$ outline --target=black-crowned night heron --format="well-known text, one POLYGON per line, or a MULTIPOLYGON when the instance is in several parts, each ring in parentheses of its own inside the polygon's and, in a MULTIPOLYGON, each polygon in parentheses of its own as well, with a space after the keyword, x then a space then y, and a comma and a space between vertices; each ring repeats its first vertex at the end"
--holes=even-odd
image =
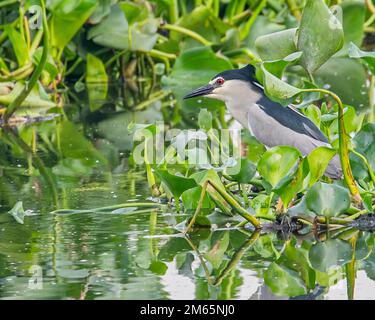
MULTIPOLYGON (((248 64, 245 68, 224 71, 215 76, 208 84, 193 91, 184 97, 185 99, 202 96, 219 100, 224 101, 228 109, 234 118, 250 131, 253 136, 267 147, 271 147, 284 145, 294 147, 300 150, 303 155, 306 155, 319 146, 324 146, 331 147, 327 139, 317 126, 308 118, 299 112, 292 106, 285 107, 267 98, 255 76, 255 68, 248 64)), ((336 155, 331 161, 328 166, 325 173, 329 178, 338 179, 342 177, 342 172, 339 157, 336 155)))

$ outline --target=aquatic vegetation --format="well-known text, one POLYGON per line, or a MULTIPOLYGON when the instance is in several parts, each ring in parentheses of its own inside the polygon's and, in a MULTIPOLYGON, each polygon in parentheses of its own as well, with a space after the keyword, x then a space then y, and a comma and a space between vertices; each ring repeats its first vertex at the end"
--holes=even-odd
POLYGON ((328 288, 344 276, 348 279, 348 297, 353 298, 356 271, 364 269, 370 279, 374 279, 373 242, 375 195, 375 109, 374 105, 375 55, 371 38, 374 31, 374 14, 367 2, 323 0, 184 1, 60 0, 55 1, 26 0, 0 2, 0 145, 1 195, 0 202, 17 222, 25 224, 32 214, 17 195, 17 190, 36 193, 51 200, 48 210, 55 217, 91 214, 130 217, 152 212, 149 227, 151 236, 156 227, 157 213, 171 211, 176 215, 171 238, 148 246, 152 252, 141 248, 135 262, 140 268, 161 276, 167 272, 169 261, 176 261, 179 272, 191 275, 193 260, 199 261, 198 278, 206 278, 204 286, 223 286, 222 297, 230 298, 238 283, 232 282, 239 262, 257 271, 274 294, 284 296, 313 296, 320 287, 328 288), (319 147, 304 157, 296 148, 282 146, 267 149, 246 131, 240 130, 221 102, 208 99, 182 100, 190 90, 205 84, 217 73, 247 64, 254 65, 265 93, 270 99, 284 105, 292 104, 315 123, 326 136, 333 148, 319 147), (110 181, 117 173, 125 171, 137 176, 133 181, 146 179, 148 188, 143 201, 109 203, 88 208, 71 207, 65 196, 69 188, 97 181, 110 181), (337 153, 340 157, 344 178, 333 181, 323 175, 329 163, 337 153))

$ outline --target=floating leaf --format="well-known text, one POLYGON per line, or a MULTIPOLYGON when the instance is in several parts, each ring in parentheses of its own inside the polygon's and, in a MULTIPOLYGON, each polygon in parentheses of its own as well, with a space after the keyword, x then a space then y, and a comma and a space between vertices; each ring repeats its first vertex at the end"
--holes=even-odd
POLYGON ((323 272, 328 272, 332 268, 341 266, 350 261, 352 257, 352 249, 350 244, 346 242, 339 239, 329 239, 328 241, 322 242, 317 243, 312 246, 309 252, 309 260, 313 268, 323 272))
POLYGON ((271 289, 273 293, 280 296, 284 296, 293 297, 302 295, 306 294, 307 290, 298 274, 298 273, 283 266, 281 266, 274 262, 272 262, 268 268, 264 275, 264 280, 266 285, 271 289))
POLYGON ((297 46, 298 50, 303 52, 301 62, 307 71, 311 74, 326 62, 335 53, 343 46, 344 38, 343 28, 340 22, 329 9, 323 0, 307 0, 306 4, 304 8, 298 32, 298 37, 297 46))
POLYGON ((323 215, 327 217, 334 217, 344 212, 349 209, 350 205, 350 195, 348 190, 342 187, 337 185, 318 182, 314 186, 310 188, 306 194, 306 204, 307 208, 313 212, 318 215, 323 215))
POLYGON ((316 275, 315 271, 311 267, 308 259, 308 255, 309 251, 305 248, 311 245, 304 241, 301 246, 297 245, 295 239, 293 239, 287 243, 283 252, 278 262, 279 263, 299 273, 303 279, 308 289, 314 289, 315 285, 316 275))

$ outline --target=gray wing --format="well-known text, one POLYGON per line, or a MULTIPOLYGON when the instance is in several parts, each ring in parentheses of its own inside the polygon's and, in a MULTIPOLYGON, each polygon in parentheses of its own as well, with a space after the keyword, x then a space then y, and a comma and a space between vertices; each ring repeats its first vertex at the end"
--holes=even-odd
POLYGON ((290 106, 284 107, 277 103, 272 101, 265 97, 263 97, 256 102, 262 110, 271 117, 275 119, 279 123, 284 126, 287 127, 296 132, 307 135, 314 139, 327 143, 329 141, 327 139, 317 126, 308 118, 292 107, 290 106))
MULTIPOLYGON (((306 155, 319 146, 323 146, 330 147, 327 139, 315 124, 309 119, 290 106, 284 107, 266 98, 261 98, 256 104, 249 108, 248 119, 249 128, 252 133, 257 139, 268 147, 272 147, 278 145, 288 145, 299 149, 303 155, 306 155)), ((339 179, 342 175, 342 171, 339 157, 336 155, 329 164, 326 170, 325 174, 334 179, 339 179)))

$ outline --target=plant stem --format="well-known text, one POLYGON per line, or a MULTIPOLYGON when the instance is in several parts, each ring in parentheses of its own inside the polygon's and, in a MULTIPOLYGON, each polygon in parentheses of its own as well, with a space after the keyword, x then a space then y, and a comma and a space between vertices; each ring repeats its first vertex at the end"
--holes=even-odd
POLYGON ((302 89, 303 92, 319 92, 330 96, 337 102, 338 106, 338 115, 339 137, 339 153, 343 172, 345 181, 355 202, 360 204, 362 201, 359 190, 353 176, 351 168, 349 159, 349 155, 348 136, 346 132, 344 120, 344 108, 340 98, 334 93, 328 90, 322 89, 302 89))
POLYGON ((14 4, 18 2, 18 0, 4 0, 6 1, 2 1, 0 4, 0 8, 3 7, 14 4))
POLYGON ((165 24, 161 26, 162 29, 166 29, 168 30, 177 32, 188 36, 201 43, 206 46, 208 46, 212 45, 212 43, 197 33, 193 31, 179 26, 169 24, 165 24))
POLYGON ((169 0, 169 11, 170 15, 169 15, 171 24, 172 23, 176 23, 176 22, 178 19, 179 14, 178 5, 178 0, 169 0))
POLYGON ((252 246, 258 239, 260 235, 260 230, 255 230, 251 236, 235 253, 228 264, 214 282, 213 285, 219 285, 222 281, 238 263, 248 248, 252 246))
POLYGON ((49 33, 46 14, 44 0, 41 0, 42 9, 43 29, 44 36, 43 43, 43 49, 42 56, 40 62, 34 71, 31 77, 29 82, 28 82, 20 93, 14 100, 7 108, 3 117, 4 123, 6 124, 11 116, 12 116, 17 109, 27 97, 30 93, 36 84, 41 74, 44 69, 48 56, 49 48, 49 33))
POLYGON ((287 3, 291 12, 297 20, 300 20, 301 18, 301 14, 300 9, 299 11, 297 4, 296 6, 295 0, 287 0, 287 3))
POLYGON ((136 106, 135 105, 134 110, 138 111, 143 110, 153 103, 164 98, 170 94, 170 92, 168 91, 160 91, 160 94, 156 95, 153 97, 149 99, 142 102, 136 106))
POLYGON ((53 177, 48 171, 45 166, 43 162, 36 153, 34 153, 30 146, 26 144, 24 140, 17 134, 13 130, 13 129, 5 125, 3 129, 5 134, 12 138, 17 145, 26 153, 32 157, 32 160, 35 166, 38 170, 49 186, 52 193, 54 204, 57 205, 58 201, 58 194, 56 185, 53 177))
MULTIPOLYGON (((151 203, 141 203, 133 202, 131 203, 126 203, 115 205, 103 207, 95 208, 91 209, 79 210, 80 213, 90 212, 94 212, 111 211, 118 209, 125 208, 139 207, 142 208, 156 208, 164 206, 162 204, 150 202, 151 203)), ((60 209, 52 212, 53 213, 68 213, 72 211, 76 211, 77 210, 69 209, 60 209)))
POLYGON ((358 152, 353 149, 350 149, 350 151, 362 160, 366 166, 369 174, 373 183, 375 184, 375 176, 373 171, 368 161, 362 154, 358 152))
POLYGON ((267 0, 262 0, 260 4, 258 6, 254 11, 252 15, 243 28, 240 33, 240 39, 243 40, 247 37, 253 24, 260 13, 266 5, 267 4, 267 0))
POLYGON ((261 225, 260 222, 245 209, 241 207, 236 200, 225 191, 223 190, 218 186, 217 186, 215 182, 209 180, 209 184, 216 189, 216 190, 224 199, 227 202, 235 209, 235 211, 249 222, 257 229, 261 229, 261 225))
POLYGON ((373 3, 372 4, 372 0, 365 0, 368 11, 374 15, 375 13, 375 7, 373 3))
POLYGON ((184 233, 187 234, 190 230, 194 224, 197 216, 198 216, 201 210, 205 194, 207 189, 208 181, 207 181, 203 184, 202 189, 198 203, 198 205, 193 216, 188 225, 184 233))

